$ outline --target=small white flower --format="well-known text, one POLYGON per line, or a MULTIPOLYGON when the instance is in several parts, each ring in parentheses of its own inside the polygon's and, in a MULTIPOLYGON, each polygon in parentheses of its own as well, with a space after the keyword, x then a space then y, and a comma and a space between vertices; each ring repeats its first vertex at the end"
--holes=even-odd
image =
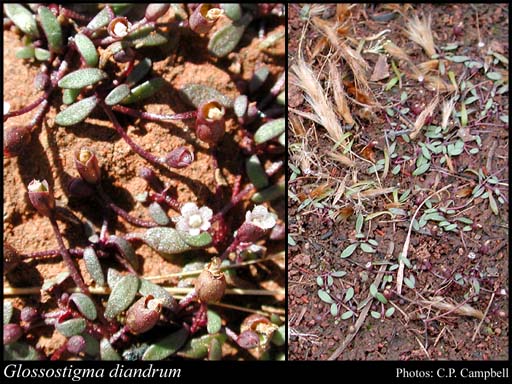
POLYGON ((181 212, 181 216, 174 219, 176 222, 176 229, 186 232, 193 236, 199 235, 202 231, 206 231, 210 228, 211 224, 210 222, 212 218, 213 214, 212 210, 208 207, 204 207, 198 208, 197 204, 189 202, 183 205, 181 212))
POLYGON ((277 215, 268 211, 266 207, 262 205, 256 205, 252 211, 246 211, 246 222, 247 222, 259 227, 264 230, 271 229, 276 225, 277 215))

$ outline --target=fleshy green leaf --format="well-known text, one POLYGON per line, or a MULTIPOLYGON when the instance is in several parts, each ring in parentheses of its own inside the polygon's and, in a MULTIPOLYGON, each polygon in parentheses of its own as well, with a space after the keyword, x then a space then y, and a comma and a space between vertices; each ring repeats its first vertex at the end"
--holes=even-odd
POLYGON ((35 56, 35 58, 39 61, 46 61, 50 59, 51 55, 50 51, 47 50, 42 48, 35 48, 34 52, 35 56))
POLYGON ((76 100, 81 91, 80 89, 74 89, 66 88, 64 89, 63 90, 63 95, 62 99, 64 104, 68 105, 73 104, 76 100))
POLYGON ((339 311, 338 306, 336 303, 332 303, 330 308, 330 312, 332 316, 337 316, 339 311))
POLYGON ((208 334, 202 336, 198 338, 191 339, 183 348, 177 355, 182 356, 188 358, 197 359, 201 359, 205 357, 208 353, 208 349, 212 339, 217 339, 221 345, 223 344, 227 337, 225 334, 220 334, 212 335, 208 334))
POLYGON ((96 319, 97 315, 97 311, 94 303, 91 298, 84 294, 79 292, 75 292, 69 297, 69 301, 75 303, 75 304, 82 315, 83 315, 88 319, 92 321, 96 319))
POLYGON ((284 345, 286 340, 286 329, 284 324, 282 324, 275 332, 272 337, 271 342, 275 345, 279 347, 284 345))
POLYGON ((354 313, 352 310, 350 310, 345 312, 341 315, 341 319, 343 320, 346 320, 352 317, 354 313))
POLYGON ((110 21, 108 10, 104 7, 89 23, 86 28, 89 30, 94 31, 108 25, 110 21))
POLYGON ((105 278, 99 261, 93 248, 91 247, 85 247, 83 257, 85 264, 86 268, 88 272, 97 285, 101 286, 105 286, 105 278))
POLYGON ((210 245, 213 240, 212 236, 207 232, 204 232, 198 235, 194 236, 192 236, 185 232, 178 232, 179 234, 186 243, 190 246, 194 248, 203 248, 209 245, 210 245))
POLYGON ((93 110, 96 106, 98 101, 96 96, 91 96, 73 104, 68 107, 64 110, 59 113, 55 118, 55 122, 59 125, 64 126, 70 126, 78 123, 84 120, 93 110))
POLYGON ((128 104, 138 102, 145 99, 150 97, 160 90, 165 83, 165 80, 161 78, 154 78, 147 81, 133 88, 129 96, 122 100, 122 104, 128 104))
POLYGON ((360 246, 361 250, 366 253, 374 253, 376 252, 374 248, 372 248, 369 244, 365 243, 361 243, 360 246))
POLYGON ((119 103, 129 96, 130 94, 130 90, 129 86, 125 84, 121 84, 115 88, 107 95, 105 99, 105 103, 108 105, 115 105, 119 103))
POLYGON ((118 353, 112 346, 106 338, 103 338, 100 343, 100 354, 101 360, 106 361, 117 361, 122 360, 120 355, 118 353))
POLYGON ((388 301, 387 300, 383 294, 379 292, 378 291, 375 295, 375 298, 379 301, 384 304, 387 304, 388 301))
POLYGON ((253 94, 254 93, 259 90, 268 78, 270 73, 269 69, 267 66, 263 66, 261 67, 255 71, 249 83, 249 93, 253 94))
POLYGON ((150 70, 152 66, 152 62, 150 58, 144 58, 135 66, 127 77, 125 83, 130 87, 134 85, 147 75, 150 70))
POLYGON ((470 57, 466 56, 449 56, 445 58, 453 62, 458 63, 462 63, 471 59, 470 57))
POLYGON ((321 300, 329 304, 332 304, 333 302, 333 300, 327 292, 323 290, 318 290, 318 295, 321 300))
POLYGON ((152 295, 155 299, 159 299, 163 307, 169 308, 174 313, 178 308, 177 302, 175 298, 168 292, 162 287, 147 280, 140 278, 140 282, 139 293, 144 296, 152 295))
POLYGON ((149 215, 155 222, 156 223, 161 226, 165 226, 169 224, 170 223, 170 219, 167 214, 167 213, 163 208, 160 203, 159 203, 155 201, 149 205, 148 209, 148 213, 149 215))
POLYGON ((58 82, 58 86, 62 88, 67 88, 80 89, 90 85, 92 85, 102 80, 107 78, 107 74, 103 71, 97 68, 84 68, 73 72, 65 76, 58 82))
POLYGON ((256 153, 246 160, 246 171, 249 178, 256 188, 259 189, 267 187, 269 184, 269 180, 267 175, 264 170, 258 157, 256 153))
POLYGON ((266 201, 271 201, 277 199, 285 194, 285 181, 283 180, 278 183, 267 188, 257 192, 252 196, 251 201, 258 204, 262 203, 266 201))
POLYGON ((430 162, 428 162, 423 164, 417 168, 415 170, 412 174, 414 176, 418 176, 426 172, 430 167, 430 162))
POLYGON ((286 128, 285 123, 285 118, 281 118, 270 121, 264 124, 258 128, 254 135, 254 141, 258 145, 277 137, 283 133, 284 133, 286 128))
POLYGON ((3 325, 5 325, 9 323, 12 317, 13 313, 13 306, 11 301, 5 301, 4 299, 3 306, 3 325))
POLYGON ((358 244, 359 243, 355 243, 350 245, 346 248, 344 250, 341 254, 340 257, 342 258, 346 258, 352 255, 356 248, 357 248, 358 244))
POLYGON ((61 323, 57 323, 55 326, 55 329, 64 336, 69 337, 80 334, 85 330, 86 326, 86 320, 82 318, 75 318, 73 319, 67 320, 61 323))
POLYGON ((195 84, 191 83, 193 84, 188 84, 182 87, 180 91, 180 94, 184 101, 190 105, 197 108, 202 104, 209 101, 214 100, 218 101, 222 105, 226 108, 232 108, 234 103, 232 99, 226 96, 215 89, 211 87, 201 84, 195 84))
POLYGON ((222 359, 222 346, 217 338, 212 338, 209 345, 208 352, 208 360, 211 361, 218 361, 222 359))
POLYGON ((18 341, 4 346, 4 354, 3 359, 9 361, 27 361, 40 360, 40 357, 38 353, 35 348, 24 342, 18 341))
POLYGON ((35 15, 22 5, 20 4, 5 4, 4 9, 7 16, 20 30, 29 35, 35 38, 39 38, 39 34, 36 21, 35 19, 35 15))
POLYGON ((238 21, 242 16, 242 10, 240 5, 235 3, 221 3, 220 6, 224 11, 227 17, 234 21, 238 21))
POLYGON ((146 351, 142 357, 142 360, 146 361, 149 360, 162 360, 177 352, 185 343, 188 337, 188 331, 184 328, 180 328, 179 330, 165 337, 156 343, 150 346, 146 351))
POLYGON ((142 240, 153 249, 164 255, 181 254, 193 248, 188 244, 185 241, 178 231, 173 228, 165 227, 155 227, 153 228, 149 228, 142 236, 142 240))
POLYGON ((34 46, 30 45, 29 46, 25 46, 20 48, 16 50, 15 56, 20 59, 30 59, 35 57, 35 50, 34 46))
POLYGON ((345 295, 344 301, 347 302, 351 300, 353 298, 354 294, 354 288, 350 287, 349 287, 345 295))
POLYGON ((105 311, 105 317, 108 319, 112 319, 128 308, 135 298, 139 287, 139 280, 137 276, 133 275, 126 275, 114 287, 109 297, 105 311))
POLYGON ((100 352, 100 346, 99 341, 85 332, 84 332, 79 336, 82 336, 86 342, 85 351, 84 351, 87 355, 92 356, 98 356, 100 352))
POLYGON ((109 268, 107 271, 107 283, 111 290, 112 289, 113 289, 122 278, 124 276, 116 270, 112 268, 109 268))
POLYGON ((48 8, 44 6, 40 6, 38 9, 39 18, 40 18, 41 25, 46 36, 50 50, 54 52, 58 53, 62 52, 63 45, 63 41, 62 30, 60 24, 55 16, 48 8))
POLYGON ((387 309, 385 313, 385 317, 391 317, 395 311, 395 308, 393 307, 391 307, 387 309))
POLYGON ((211 310, 207 310, 207 330, 209 334, 214 334, 219 332, 222 326, 222 321, 220 316, 215 312, 211 310))
POLYGON ((139 262, 134 250, 130 242, 121 237, 115 236, 113 235, 108 238, 108 243, 114 245, 123 258, 125 258, 133 267, 136 271, 139 267, 139 262))
POLYGON ((163 32, 156 31, 155 32, 147 34, 146 36, 133 40, 132 43, 134 44, 134 48, 137 49, 144 47, 152 47, 162 45, 167 43, 168 41, 167 36, 162 33, 163 32))
POLYGON ((250 13, 245 13, 241 19, 217 31, 210 39, 208 45, 208 50, 213 56, 221 58, 226 56, 236 48, 244 33, 246 28, 252 20, 253 18, 250 13))
POLYGON ((98 53, 96 48, 93 43, 88 37, 81 33, 79 33, 75 36, 74 41, 78 51, 85 61, 89 67, 96 67, 98 64, 98 53))

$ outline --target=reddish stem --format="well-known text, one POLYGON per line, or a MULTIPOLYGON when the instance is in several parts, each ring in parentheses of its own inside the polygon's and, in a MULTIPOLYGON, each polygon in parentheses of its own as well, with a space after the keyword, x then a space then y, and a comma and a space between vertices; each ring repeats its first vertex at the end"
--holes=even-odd
POLYGON ((70 254, 66 248, 59 230, 57 222, 53 213, 49 218, 56 238, 60 249, 60 252, 65 263, 66 264, 72 278, 79 289, 85 294, 89 294, 88 288, 85 284, 77 268, 73 262, 70 254))
POLYGON ((156 223, 137 218, 131 215, 127 212, 115 204, 105 192, 99 184, 96 189, 100 198, 102 199, 103 203, 107 205, 109 208, 128 222, 137 226, 150 228, 151 227, 156 227, 157 225, 156 223))
POLYGON ((116 105, 111 108, 114 110, 134 117, 146 119, 146 120, 159 122, 163 121, 174 120, 178 120, 195 119, 197 115, 197 111, 191 111, 177 114, 167 115, 157 114, 146 112, 140 111, 127 107, 119 105, 116 105))
POLYGON ((141 147, 132 140, 125 131, 118 121, 115 115, 110 108, 105 105, 104 102, 100 102, 100 105, 111 121, 119 134, 132 149, 136 153, 151 163, 161 165, 166 165, 165 158, 160 158, 148 152, 141 147))

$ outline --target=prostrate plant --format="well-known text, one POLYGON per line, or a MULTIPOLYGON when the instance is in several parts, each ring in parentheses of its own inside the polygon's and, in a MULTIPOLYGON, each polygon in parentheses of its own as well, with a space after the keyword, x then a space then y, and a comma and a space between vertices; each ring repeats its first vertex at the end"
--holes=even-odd
POLYGON ((185 6, 177 4, 148 4, 137 21, 137 5, 126 4, 98 5, 4 4, 4 26, 12 27, 23 36, 23 46, 15 53, 18 58, 41 65, 33 87, 42 94, 29 104, 17 110, 9 110, 9 104, 4 101, 4 121, 35 111, 31 120, 23 125, 8 125, 4 131, 4 157, 18 157, 29 149, 39 127, 53 105, 63 104, 54 119, 54 129, 76 125, 100 111, 104 113, 118 134, 134 152, 155 168, 144 167, 138 170, 150 190, 135 197, 148 208, 149 221, 124 210, 107 191, 111 190, 102 161, 91 147, 83 146, 72 154, 78 177, 67 177, 66 193, 72 200, 101 206, 101 228, 97 231, 90 222, 83 223, 70 209, 56 204, 51 180, 33 180, 27 187, 30 201, 39 214, 49 219, 59 248, 23 254, 4 241, 4 274, 9 275, 28 260, 39 260, 60 255, 68 270, 44 281, 41 291, 55 300, 58 308, 48 311, 44 305, 23 307, 19 315, 10 301, 4 301, 4 352, 7 359, 65 359, 73 356, 86 359, 119 360, 159 360, 175 355, 190 358, 222 359, 222 344, 229 339, 241 348, 253 350, 256 358, 277 358, 284 343, 284 326, 279 316, 251 315, 241 323, 239 336, 226 325, 231 320, 223 318, 212 309, 224 301, 230 285, 236 285, 237 277, 232 268, 265 256, 266 248, 261 242, 266 239, 284 241, 284 226, 270 209, 270 202, 284 196, 284 177, 280 175, 285 142, 284 97, 284 73, 279 74, 272 86, 270 69, 259 63, 250 81, 237 81, 240 94, 235 101, 205 84, 185 84, 179 94, 192 110, 181 113, 155 114, 133 107, 167 89, 167 81, 152 72, 154 59, 145 56, 150 48, 174 42, 168 27, 182 29, 209 38, 207 49, 213 60, 222 65, 220 60, 234 52, 252 21, 260 21, 260 51, 274 56, 272 49, 285 35, 281 33, 265 36, 264 22, 267 17, 283 17, 283 4, 202 4, 185 6), (207 145, 216 185, 214 205, 191 201, 180 203, 174 186, 162 181, 156 171, 189 167, 195 160, 194 151, 182 145, 166 154, 156 155, 147 151, 128 134, 124 122, 132 118, 160 123, 179 120, 189 121, 197 139, 207 145), (182 274, 196 276, 190 283, 180 279, 181 286, 164 288, 141 275, 141 263, 135 247, 142 241, 167 260, 175 262, 174 256, 200 250, 204 261, 187 271, 196 262, 184 266, 182 274), (237 118, 241 152, 245 155, 245 173, 236 174, 230 197, 225 196, 227 183, 222 174, 220 148, 227 136, 227 122, 231 120, 231 108, 237 118), (41 326, 52 327, 67 339, 49 355, 29 343, 32 331, 41 326), (69 247, 57 221, 61 219, 83 224, 85 246, 69 247), (256 205, 246 208, 245 221, 227 220, 228 213, 248 198, 256 205), (143 231, 116 233, 118 217, 143 231), (88 276, 84 276, 76 265, 78 258, 83 259, 88 276), (110 291, 107 301, 103 302, 93 295, 98 292, 106 295, 110 291), (178 302, 172 292, 182 293, 185 288, 186 295, 178 302), (113 260, 124 272, 105 266, 113 260), (178 212, 178 216, 168 217, 168 209, 178 212), (213 30, 221 19, 225 26, 213 30), (219 257, 211 257, 212 248, 219 257), (249 182, 242 186, 245 175, 249 182))

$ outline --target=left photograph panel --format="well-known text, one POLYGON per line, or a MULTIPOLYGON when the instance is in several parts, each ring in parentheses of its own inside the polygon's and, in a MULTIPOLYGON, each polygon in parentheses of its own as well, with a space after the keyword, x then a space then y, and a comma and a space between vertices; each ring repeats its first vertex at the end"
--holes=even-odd
POLYGON ((152 360, 285 360, 286 289, 285 276, 285 142, 286 16, 284 4, 18 4, 4 4, 3 167, 3 327, 5 360, 152 360))

